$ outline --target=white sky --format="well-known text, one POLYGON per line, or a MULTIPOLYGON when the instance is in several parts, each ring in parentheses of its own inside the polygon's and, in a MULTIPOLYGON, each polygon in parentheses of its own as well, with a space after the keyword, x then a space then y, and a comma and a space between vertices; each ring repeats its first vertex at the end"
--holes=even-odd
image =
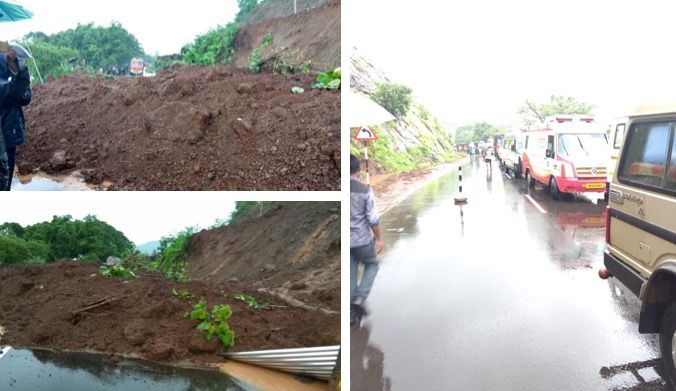
POLYGON ((351 45, 387 74, 392 81, 410 86, 415 96, 443 121, 462 125, 480 121, 508 125, 518 122, 517 109, 526 98, 544 102, 552 95, 572 96, 597 106, 595 112, 600 123, 624 115, 639 104, 660 101, 676 101, 676 78, 673 17, 676 4, 672 1, 621 1, 603 2, 583 0, 552 2, 537 0, 411 1, 361 0, 350 4, 343 23, 351 36, 351 45))
POLYGON ((114 20, 120 22, 123 27, 137 38, 146 53, 164 55, 176 53, 186 44, 194 41, 197 35, 202 34, 219 25, 223 25, 233 20, 238 8, 235 0, 192 0, 187 3, 183 2, 132 0, 93 1, 77 0, 9 0, 23 6, 34 13, 33 19, 0 24, 0 36, 4 40, 16 39, 32 31, 41 31, 48 34, 76 28, 78 23, 85 24, 92 22, 96 25, 106 27, 114 20))
POLYGON ((187 227, 197 225, 201 228, 206 228, 214 223, 217 218, 226 219, 234 209, 234 194, 213 192, 51 192, 22 192, 20 193, 8 193, 3 202, 4 206, 0 210, 0 224, 7 222, 16 222, 25 227, 43 221, 51 221, 54 215, 71 215, 78 220, 89 214, 96 215, 98 219, 106 222, 125 234, 127 238, 136 244, 142 244, 182 230, 187 227))

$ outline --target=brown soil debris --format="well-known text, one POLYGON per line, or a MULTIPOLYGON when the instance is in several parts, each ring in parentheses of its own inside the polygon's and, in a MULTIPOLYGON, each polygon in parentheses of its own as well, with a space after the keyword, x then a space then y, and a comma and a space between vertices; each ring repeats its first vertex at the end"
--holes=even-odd
POLYGON ((191 66, 173 68, 151 78, 124 78, 112 79, 74 75, 60 78, 35 87, 33 102, 26 108, 27 132, 25 145, 19 148, 18 157, 22 175, 38 170, 57 175, 78 169, 89 183, 97 185, 112 181, 112 190, 340 190, 340 172, 335 158, 340 152, 340 91, 312 90, 313 76, 302 74, 284 76, 267 73, 257 74, 230 66, 202 67, 191 66), (290 93, 293 86, 303 86, 307 91, 302 94, 290 93))

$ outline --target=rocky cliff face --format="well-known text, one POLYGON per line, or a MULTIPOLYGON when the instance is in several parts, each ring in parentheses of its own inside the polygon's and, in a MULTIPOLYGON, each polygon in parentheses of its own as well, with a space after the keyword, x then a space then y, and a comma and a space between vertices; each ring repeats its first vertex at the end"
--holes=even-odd
MULTIPOLYGON (((404 117, 379 126, 379 136, 384 135, 390 149, 396 152, 410 155, 411 158, 420 161, 436 162, 449 159, 452 155, 454 150, 451 136, 431 113, 423 106, 414 100, 407 113, 404 117)), ((397 83, 388 78, 383 72, 378 69, 365 57, 355 52, 351 58, 351 67, 350 86, 353 91, 369 97, 374 93, 378 84, 383 83, 397 83)))

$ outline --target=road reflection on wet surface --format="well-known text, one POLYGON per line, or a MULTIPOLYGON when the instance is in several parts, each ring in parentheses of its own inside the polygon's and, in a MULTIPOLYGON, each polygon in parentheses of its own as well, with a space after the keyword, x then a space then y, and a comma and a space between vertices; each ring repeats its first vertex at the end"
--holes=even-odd
POLYGON ((542 188, 528 189, 524 180, 506 178, 494 165, 492 175, 487 177, 484 165, 463 166, 463 188, 468 198, 462 225, 459 207, 454 205, 454 196, 458 189, 457 167, 381 217, 386 247, 381 267, 367 304, 370 311, 362 329, 351 329, 351 390, 666 390, 659 374, 659 350, 656 335, 639 335, 637 323, 640 303, 628 290, 612 279, 605 281, 598 279, 597 271, 603 264, 605 203, 592 196, 553 201, 542 188))
POLYGON ((71 175, 59 178, 50 177, 44 174, 36 174, 22 177, 15 175, 12 181, 12 191, 87 191, 92 189, 88 187, 82 178, 76 175, 71 175))

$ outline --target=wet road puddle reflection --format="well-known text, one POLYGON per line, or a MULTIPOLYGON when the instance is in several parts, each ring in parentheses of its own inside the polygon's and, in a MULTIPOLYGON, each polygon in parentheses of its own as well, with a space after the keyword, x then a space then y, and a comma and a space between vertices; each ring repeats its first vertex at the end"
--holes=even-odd
POLYGON ((654 359, 607 367, 603 367, 598 371, 602 378, 609 381, 609 390, 614 391, 625 391, 670 390, 668 386, 662 379, 662 369, 661 362, 659 358, 654 359))
POLYGON ((76 173, 61 177, 53 177, 40 173, 17 177, 16 175, 12 181, 12 191, 85 191, 92 190, 85 182, 83 178, 76 173))

